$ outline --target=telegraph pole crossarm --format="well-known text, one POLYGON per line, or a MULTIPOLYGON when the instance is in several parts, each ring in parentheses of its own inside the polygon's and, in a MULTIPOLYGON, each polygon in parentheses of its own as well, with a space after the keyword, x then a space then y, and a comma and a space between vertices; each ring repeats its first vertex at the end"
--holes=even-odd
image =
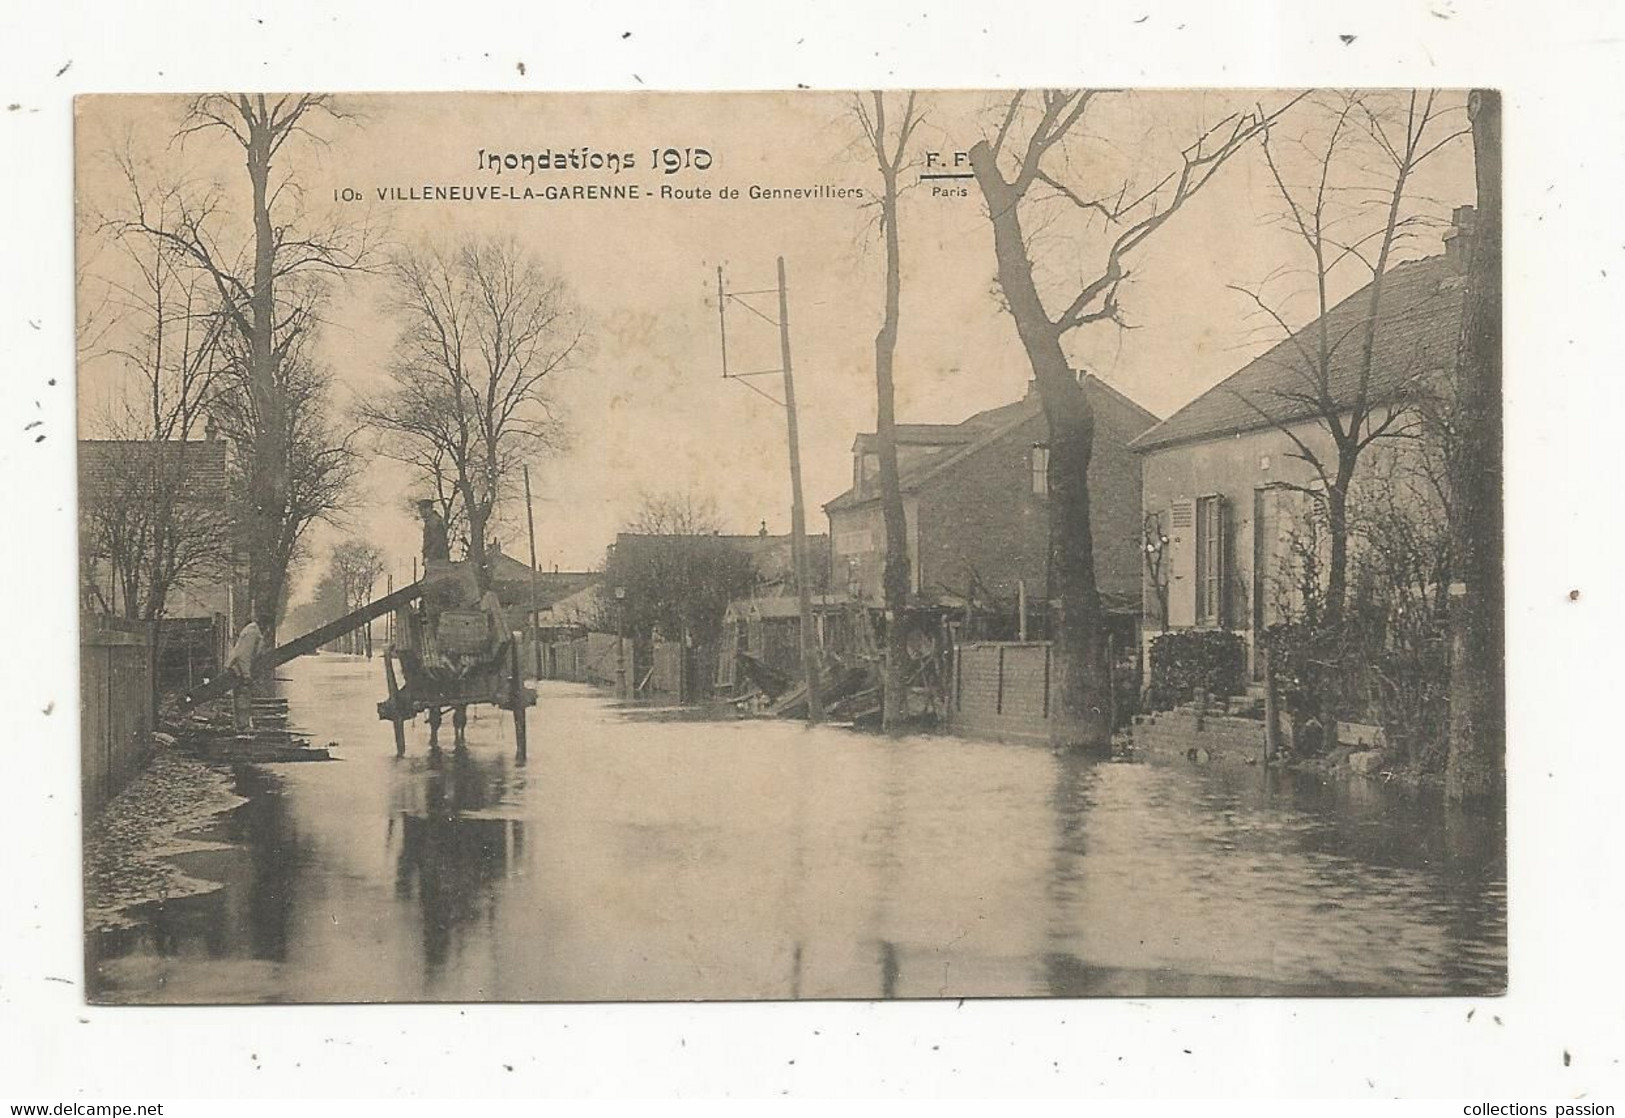
POLYGON ((792 369, 788 317, 788 299, 784 258, 777 258, 778 283, 776 288, 738 292, 727 292, 721 266, 717 270, 717 293, 723 379, 735 380, 785 410, 792 493, 791 519, 792 553, 797 589, 801 652, 809 721, 815 723, 822 721, 821 684, 817 637, 811 598, 810 558, 806 535, 796 399, 792 369), (776 369, 730 374, 727 358, 726 305, 729 299, 779 329, 782 367, 776 369), (783 378, 784 400, 780 402, 745 378, 781 374, 783 378), (776 321, 740 296, 774 294, 778 296, 778 317, 776 321))

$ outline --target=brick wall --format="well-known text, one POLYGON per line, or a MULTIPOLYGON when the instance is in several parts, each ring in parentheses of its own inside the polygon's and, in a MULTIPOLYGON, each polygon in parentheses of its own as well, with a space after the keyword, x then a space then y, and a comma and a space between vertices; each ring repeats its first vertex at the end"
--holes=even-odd
POLYGON ((1016 595, 1018 580, 1024 580, 1033 599, 1043 599, 1047 580, 1048 510, 1044 497, 1032 493, 1031 458, 1033 444, 1046 441, 1044 420, 1041 413, 1012 432, 957 461, 950 471, 936 478, 919 493, 919 547, 920 583, 930 592, 964 593, 975 578, 982 590, 1010 600, 1016 595))
POLYGON ((1024 740, 1048 740, 1048 694, 1051 650, 1048 642, 1011 643, 987 642, 959 645, 955 652, 948 717, 949 729, 958 734, 1024 740))
MULTIPOLYGON (((1006 435, 962 459, 919 494, 919 559, 921 580, 928 589, 965 590, 974 571, 981 584, 1003 598, 1013 599, 1022 579, 1032 600, 1042 600, 1048 589, 1049 510, 1047 497, 1033 492, 1032 453, 1034 445, 1048 442, 1047 424, 1041 412, 1006 435)), ((1089 471, 1092 543, 1100 592, 1131 601, 1139 596, 1141 584, 1141 460, 1126 444, 1147 425, 1132 410, 1097 401, 1097 436, 1089 471)))

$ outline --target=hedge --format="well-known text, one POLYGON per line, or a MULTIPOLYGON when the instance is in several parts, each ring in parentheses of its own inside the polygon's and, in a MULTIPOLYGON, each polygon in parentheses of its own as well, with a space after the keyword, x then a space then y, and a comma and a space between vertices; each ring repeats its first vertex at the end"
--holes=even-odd
POLYGON ((1245 644, 1241 637, 1223 630, 1192 629, 1165 633, 1153 639, 1150 650, 1150 670, 1149 701, 1153 710, 1164 710, 1189 700, 1200 690, 1221 697, 1242 694, 1246 685, 1246 659, 1245 644))

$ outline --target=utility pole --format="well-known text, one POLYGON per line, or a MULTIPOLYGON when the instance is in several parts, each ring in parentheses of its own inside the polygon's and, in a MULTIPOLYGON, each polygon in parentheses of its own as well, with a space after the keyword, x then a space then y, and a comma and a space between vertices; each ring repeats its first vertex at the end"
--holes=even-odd
POLYGON ((792 492, 792 554, 797 585, 801 654, 810 723, 822 721, 821 686, 817 635, 815 630, 811 596, 810 560, 806 538, 796 402, 791 358, 785 261, 782 256, 777 259, 778 321, 744 301, 745 296, 770 294, 774 290, 730 292, 725 289, 722 267, 717 268, 717 284, 719 323, 722 351, 722 374, 725 379, 736 379, 749 388, 785 409, 792 492), (779 327, 781 358, 781 369, 729 373, 725 309, 728 299, 733 299, 753 314, 779 327), (750 382, 748 378, 782 373, 785 399, 781 402, 750 382))
POLYGON ((530 601, 529 606, 530 632, 537 679, 541 676, 541 653, 538 626, 537 577, 537 559, 535 529, 532 502, 529 467, 527 462, 523 467, 524 488, 526 505, 530 560, 529 587, 530 601))
POLYGON ((813 620, 800 460, 797 409, 791 360, 785 261, 781 256, 777 259, 780 339, 792 491, 792 550, 796 573, 800 626, 800 644, 806 685, 809 723, 818 723, 822 718, 820 676, 813 620))

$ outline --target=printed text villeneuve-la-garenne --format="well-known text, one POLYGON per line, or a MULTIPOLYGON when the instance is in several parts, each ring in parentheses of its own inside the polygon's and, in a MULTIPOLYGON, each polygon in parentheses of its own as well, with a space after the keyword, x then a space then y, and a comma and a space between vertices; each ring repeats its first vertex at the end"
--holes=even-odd
POLYGON ((795 201, 857 199, 866 196, 863 188, 834 185, 826 182, 714 184, 708 175, 720 162, 707 147, 673 146, 609 151, 590 146, 528 150, 477 150, 475 163, 478 179, 463 182, 441 181, 377 185, 370 188, 335 187, 334 201, 357 202, 371 194, 379 202, 460 202, 660 200, 681 202, 710 200, 795 201), (657 179, 633 181, 631 174, 657 175, 657 179))

